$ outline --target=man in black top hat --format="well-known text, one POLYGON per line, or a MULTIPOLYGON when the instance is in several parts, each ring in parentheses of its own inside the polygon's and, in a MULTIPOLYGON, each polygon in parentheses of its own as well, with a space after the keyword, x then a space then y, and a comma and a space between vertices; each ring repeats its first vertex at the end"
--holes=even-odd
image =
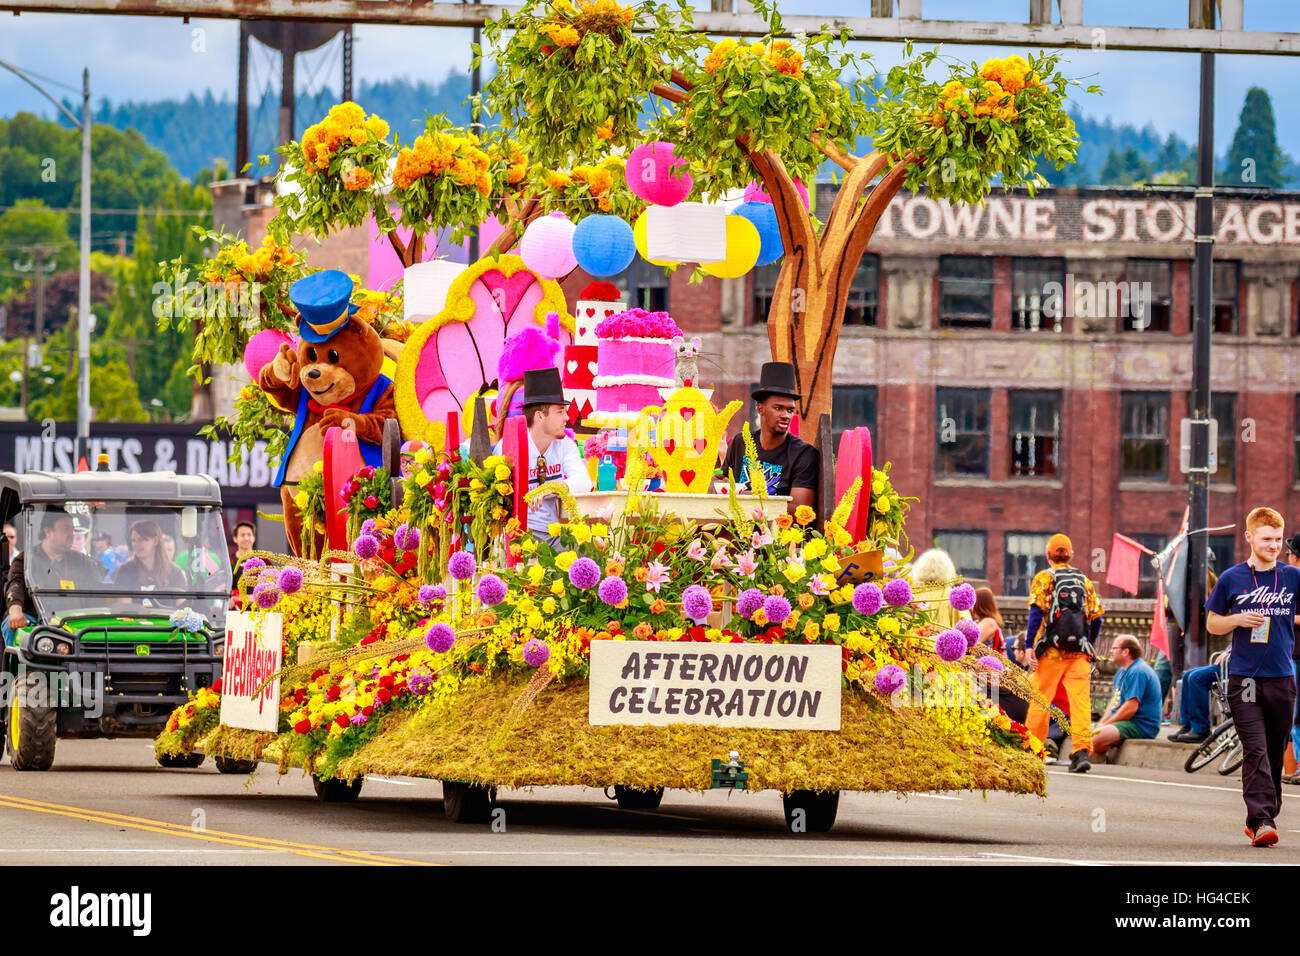
MULTIPOLYGON (((751 391, 759 414, 760 431, 756 439, 759 464, 767 483, 767 494, 792 496, 787 511, 792 514, 799 505, 814 507, 821 462, 812 446, 789 432, 800 396, 795 383, 795 368, 791 363, 769 362, 762 366, 759 384, 751 391)), ((729 446, 722 465, 723 478, 734 475, 739 489, 749 486, 749 464, 742 438, 738 436, 729 446)))

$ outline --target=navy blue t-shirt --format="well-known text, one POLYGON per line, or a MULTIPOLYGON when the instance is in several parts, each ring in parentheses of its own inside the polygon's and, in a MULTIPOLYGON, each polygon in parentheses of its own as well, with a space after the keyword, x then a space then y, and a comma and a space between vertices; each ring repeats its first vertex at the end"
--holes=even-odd
POLYGON ((1300 569, 1280 563, 1270 570, 1258 572, 1244 562, 1226 570, 1219 579, 1205 606, 1207 610, 1224 616, 1254 610, 1268 617, 1266 641, 1252 641, 1252 628, 1237 627, 1232 635, 1230 674, 1240 676, 1275 677, 1291 676, 1294 639, 1294 619, 1297 609, 1297 596, 1300 592, 1300 569))

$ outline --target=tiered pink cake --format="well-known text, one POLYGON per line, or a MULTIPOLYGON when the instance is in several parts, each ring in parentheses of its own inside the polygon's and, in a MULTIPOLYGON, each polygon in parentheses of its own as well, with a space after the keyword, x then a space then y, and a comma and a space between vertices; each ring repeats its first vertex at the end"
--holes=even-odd
POLYGON ((597 375, 595 379, 597 417, 603 419, 626 416, 634 418, 644 407, 662 405, 660 389, 674 386, 675 353, 670 340, 683 334, 667 312, 650 313, 636 308, 612 316, 600 323, 595 330, 598 343, 597 375))

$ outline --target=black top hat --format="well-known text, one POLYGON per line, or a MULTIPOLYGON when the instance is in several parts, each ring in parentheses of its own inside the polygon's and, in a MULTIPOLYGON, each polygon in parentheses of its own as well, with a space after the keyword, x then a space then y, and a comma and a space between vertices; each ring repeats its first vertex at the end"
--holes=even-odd
POLYGON ((524 394, 523 405, 556 404, 568 405, 568 401, 564 396, 559 369, 552 367, 526 371, 524 375, 524 394))
POLYGON ((1286 540, 1285 544, 1290 551, 1300 557, 1300 533, 1297 533, 1286 540))
POLYGON ((793 364, 782 362, 767 362, 762 365, 759 384, 753 387, 751 395, 755 401, 762 401, 770 395, 779 395, 799 399, 801 395, 796 384, 796 370, 793 364))

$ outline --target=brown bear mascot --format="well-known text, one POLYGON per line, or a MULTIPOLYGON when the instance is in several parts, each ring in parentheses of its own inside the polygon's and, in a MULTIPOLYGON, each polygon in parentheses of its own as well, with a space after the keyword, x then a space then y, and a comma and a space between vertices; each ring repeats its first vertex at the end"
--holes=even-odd
MULTIPOLYGON (((354 428, 365 463, 378 467, 382 460, 381 446, 385 419, 396 418, 393 382, 381 373, 384 354, 378 334, 370 325, 353 317, 356 307, 348 303, 354 287, 351 278, 340 270, 326 270, 301 278, 290 287, 289 297, 300 314, 298 346, 282 345, 276 358, 260 370, 258 384, 277 406, 295 411, 295 422, 274 483, 280 487, 288 542, 296 555, 302 552, 302 518, 293 500, 297 483, 323 457, 325 432, 333 426, 354 428)), ((317 534, 316 555, 324 553, 324 536, 317 534)))

